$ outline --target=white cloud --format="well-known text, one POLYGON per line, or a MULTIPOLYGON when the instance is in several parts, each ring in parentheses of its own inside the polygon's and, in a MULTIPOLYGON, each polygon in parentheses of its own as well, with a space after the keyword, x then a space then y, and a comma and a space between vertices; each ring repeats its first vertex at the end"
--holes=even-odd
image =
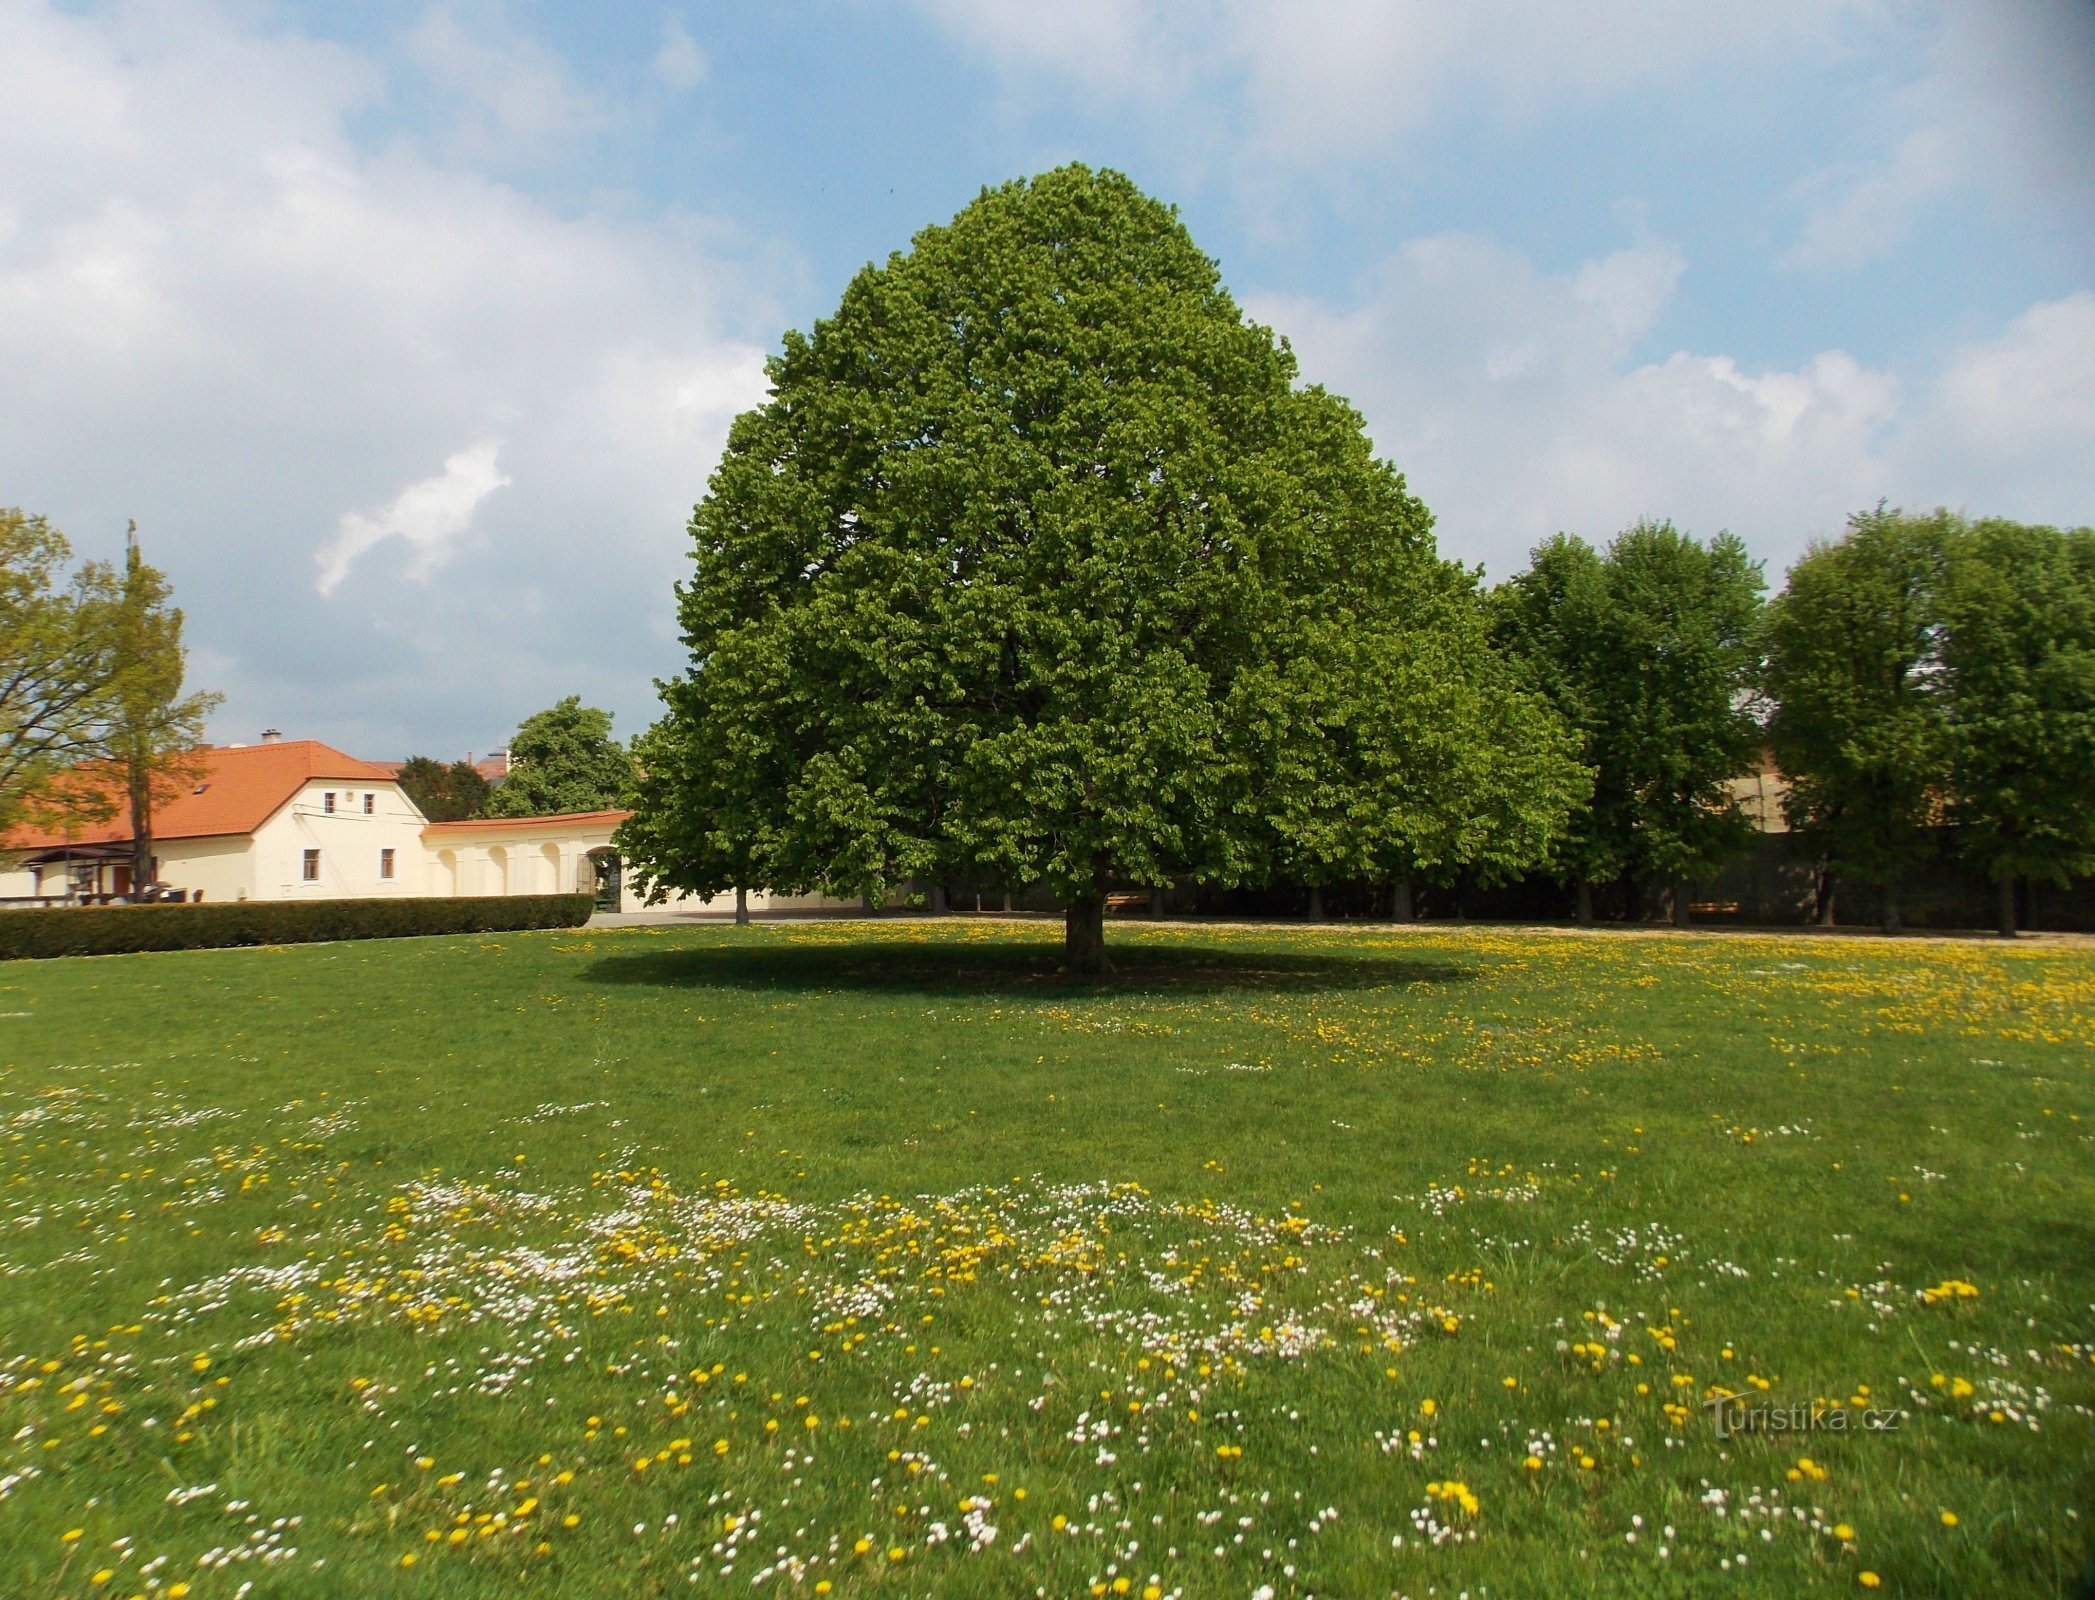
POLYGON ((710 65, 704 51, 688 31, 679 17, 672 14, 664 17, 660 45, 651 64, 655 76, 671 90, 688 91, 706 78, 710 65))
POLYGON ((2029 308, 1996 337, 1970 343, 1953 352, 1931 394, 1928 408, 1900 438, 1897 460, 1901 478, 1918 486, 1915 498, 2018 519, 2068 525, 2095 524, 2095 293, 2083 291, 2029 308))
POLYGON ((322 596, 332 593, 358 557, 390 538, 406 541, 413 553, 404 571, 411 579, 426 580, 472 529, 474 514, 489 494, 513 481, 498 468, 499 440, 484 440, 447 458, 440 473, 407 485, 387 506, 376 512, 347 511, 339 518, 337 535, 315 557, 321 571, 315 587, 322 596))
POLYGON ((1704 535, 1725 527, 1743 536, 1776 576, 1812 536, 1837 532, 1848 514, 1884 499, 2037 520, 2085 522, 2095 513, 2095 294, 2035 306, 2000 334, 1959 350, 1936 373, 1896 374, 1828 349, 1792 367, 1751 370, 1728 356, 1679 351, 1654 361, 1638 355, 1683 270, 1677 251, 1649 241, 1562 275, 1545 274, 1515 252, 1470 236, 1443 236, 1407 244, 1344 310, 1299 298, 1255 298, 1248 309, 1291 337, 1307 380, 1323 382, 1360 404, 1378 445, 1437 515, 1443 551, 1503 576, 1520 567, 1534 543, 1561 529, 1603 540, 1641 516, 1665 517, 1704 535))
POLYGON ((49 512, 85 550, 105 554, 131 516, 187 611, 201 685, 230 692, 221 726, 233 738, 265 723, 326 735, 372 756, 495 741, 523 714, 574 691, 618 709, 623 727, 652 714, 650 680, 679 666, 669 585, 689 560, 683 528, 734 413, 763 394, 762 350, 747 331, 777 325, 766 287, 791 265, 723 253, 724 230, 698 217, 562 212, 405 140, 366 152, 348 132, 387 92, 384 66, 357 53, 252 31, 242 12, 176 1, 84 15, 39 4, 0 6, 0 46, 22 135, 0 143, 0 497, 49 512))
POLYGON ((576 83, 559 57, 518 31, 498 5, 482 4, 466 16, 450 6, 431 10, 406 36, 406 56, 444 96, 450 115, 447 142, 455 155, 482 160, 540 153, 609 124, 610 112, 576 83))
POLYGON ((1074 86, 1100 100, 1136 103, 1164 122, 1179 122, 1189 102, 1241 97, 1246 114, 1241 140, 1254 156, 1290 164, 1331 159, 1387 158, 1386 142, 1471 99, 1484 101, 1497 114, 1523 120, 1568 105, 1589 104, 1642 85, 1669 82, 1693 67, 1716 61, 1733 70, 1752 58, 1829 49, 1847 17, 1867 0, 1769 0, 1752 7, 1683 6, 1672 0, 1595 0, 1580 7, 1492 0, 1092 0, 1044 8, 1027 0, 917 0, 933 20, 1008 73, 1015 93, 1046 96, 1074 86))
POLYGON ((1822 168, 1808 176, 1797 191, 1807 208, 1799 239, 1782 258, 1785 265, 1804 268, 1852 268, 1889 255, 1907 239, 1929 209, 1968 188, 2056 227, 2063 218, 2084 232, 2095 219, 2095 167, 2086 158, 2095 141, 2095 9, 2082 0, 1997 0, 1989 5, 1949 6, 1927 16, 1931 30, 1919 52, 1921 66, 1878 113, 1878 148, 1865 158, 1822 168))

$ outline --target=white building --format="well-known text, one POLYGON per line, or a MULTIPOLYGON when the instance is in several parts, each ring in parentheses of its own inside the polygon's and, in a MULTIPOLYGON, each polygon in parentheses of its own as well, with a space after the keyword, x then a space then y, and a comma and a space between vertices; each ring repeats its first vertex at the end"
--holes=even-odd
MULTIPOLYGON (((154 880, 205 901, 599 892, 604 909, 642 910, 642 901, 627 884, 611 836, 627 812, 602 811, 533 818, 430 823, 400 786, 391 767, 357 760, 318 741, 270 741, 202 750, 195 785, 159 806, 153 825, 154 880)), ((55 828, 20 826, 0 842, 0 902, 122 896, 132 891, 128 816, 120 805, 110 821, 55 828)), ((751 909, 825 909, 846 904, 819 896, 777 900, 752 892, 751 909)), ((682 898, 671 908, 729 913, 733 902, 682 898)))

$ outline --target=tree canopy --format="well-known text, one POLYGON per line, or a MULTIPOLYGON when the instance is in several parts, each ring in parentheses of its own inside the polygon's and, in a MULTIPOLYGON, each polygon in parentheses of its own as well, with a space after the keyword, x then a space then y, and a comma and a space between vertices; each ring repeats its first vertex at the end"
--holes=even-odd
POLYGON ((634 778, 633 758, 611 734, 613 716, 607 711, 582 705, 579 696, 568 696, 553 706, 531 716, 521 724, 510 747, 510 770, 488 800, 487 815, 502 817, 524 817, 611 809, 623 804, 634 778))
POLYGON ((0 507, 0 830, 13 823, 58 774, 95 754, 116 663, 113 619, 119 580, 107 564, 90 562, 68 577, 71 545, 44 517, 0 507))
POLYGON ((1288 345, 1244 319, 1174 214, 1119 175, 1073 166, 996 189, 850 284, 834 317, 786 335, 766 404, 739 417, 691 525, 696 570, 678 597, 690 671, 663 687, 667 715, 636 744, 644 775, 620 842, 651 893, 759 886, 883 894, 912 877, 1047 885, 1069 905, 1069 958, 1082 970, 1102 964, 1099 915, 1109 883, 1260 882, 1279 872, 1403 874, 1426 860, 1531 860, 1549 844, 1581 778, 1553 714, 1510 682, 1482 638, 1473 579, 1436 557, 1428 512, 1369 447, 1356 412, 1319 388, 1299 388, 1288 345))
POLYGON ((1684 880, 1739 847, 1746 831, 1728 783, 1747 768, 1762 735, 1750 706, 1762 575, 1740 541, 1726 533, 1703 543, 1663 522, 1639 522, 1612 541, 1604 556, 1577 537, 1562 534, 1536 548, 1529 567, 1493 592, 1494 638, 1525 665, 1529 681, 1550 699, 1580 739, 1580 756, 1595 772, 1592 798, 1558 848, 1559 869, 1579 884, 1583 908, 1588 885, 1622 876, 1674 885, 1675 917, 1685 921, 1684 880))
POLYGON ((48 821, 103 821, 123 811, 131 834, 133 882, 142 885, 153 879, 153 810, 194 778, 206 717, 223 699, 215 693, 183 693, 187 659, 182 641, 183 619, 165 575, 144 560, 131 525, 122 572, 90 561, 62 588, 55 576, 69 554, 65 540, 42 519, 0 510, 0 633, 7 677, 0 693, 0 825, 25 812, 48 821))
POLYGON ((1784 590, 1769 606, 1765 621, 1765 684, 1772 708, 1768 734, 1778 765, 1791 785, 1784 804, 1790 824, 1814 839, 1832 867, 1884 887, 1884 924, 1899 927, 1899 878, 1930 858, 1929 825, 1943 816, 1949 781, 1945 686, 1941 673, 1940 604, 1946 569, 1962 527, 1950 514, 1911 515, 1881 507, 1853 517, 1841 541, 1814 543, 1788 574, 1784 590))
POLYGON ((1963 852, 2001 885, 2001 932, 2014 932, 2013 880, 2021 875, 2055 882, 2095 871, 2095 782, 2095 529, 2064 530, 1991 520, 1974 524, 1955 547, 1941 598, 1943 680, 1948 706, 1954 812, 1963 852))
POLYGON ((417 755, 402 762, 396 781, 429 821, 464 821, 486 815, 493 788, 471 763, 463 760, 448 764, 431 757, 417 755))

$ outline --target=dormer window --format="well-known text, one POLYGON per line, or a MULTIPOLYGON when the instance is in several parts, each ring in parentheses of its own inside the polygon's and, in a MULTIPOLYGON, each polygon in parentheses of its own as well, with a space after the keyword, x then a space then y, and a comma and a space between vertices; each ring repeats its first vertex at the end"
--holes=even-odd
POLYGON ((196 785, 192 792, 195 795, 203 795, 210 786, 207 780, 196 785))

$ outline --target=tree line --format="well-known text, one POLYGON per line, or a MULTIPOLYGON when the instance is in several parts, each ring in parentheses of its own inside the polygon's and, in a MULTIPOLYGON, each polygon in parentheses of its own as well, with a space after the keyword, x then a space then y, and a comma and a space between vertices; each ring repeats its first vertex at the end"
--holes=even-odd
POLYGON ((1759 568, 1734 537, 1699 542, 1662 523, 1636 525, 1601 551, 1563 534, 1536 549, 1527 569, 1490 593, 1493 637, 1576 733, 1594 788, 1544 868, 1576 886, 1581 920, 1592 920, 1592 886, 1606 882, 1669 884, 1676 919, 1686 920, 1688 883, 1744 848, 1749 828, 1728 788, 1765 749, 1789 786, 1783 808, 1822 862, 1820 912, 1830 922, 1834 887, 1844 877, 1876 886, 1886 929, 1901 925, 1901 883, 1933 859, 1947 827, 1963 860, 1997 885, 1999 930, 2013 933, 2018 878, 2065 883, 2095 868, 2095 532, 1880 507, 1852 517, 1841 539, 1814 542, 1765 605, 1759 568))
POLYGON ((739 417, 689 525, 694 569, 676 597, 689 667, 661 687, 665 714, 635 741, 634 813, 617 838, 650 896, 756 887, 885 898, 912 881, 1047 888, 1064 904, 1070 967, 1103 967, 1102 910, 1112 889, 1170 884, 1381 884, 1401 916, 1413 882, 1497 883, 1548 872, 1580 887, 1626 878, 1667 885, 1685 917, 1686 882, 1742 846, 1747 828, 1728 787, 1768 741, 1795 781, 1791 814, 1846 872, 1891 881, 1924 823, 1953 820, 1972 857, 2000 876, 2085 873, 2095 861, 2082 794, 2095 791, 2089 534, 1880 511, 1806 557, 1774 604, 1742 543, 1640 523, 1601 551, 1566 535, 1539 547, 1528 570, 1494 589, 1436 549, 1432 518, 1342 399, 1300 380, 1287 340, 1245 319, 1175 214, 1117 174, 1073 166, 999 187, 851 281, 835 314, 784 336, 765 403, 739 417))
POLYGON ((446 763, 428 756, 409 757, 400 767, 396 779, 429 821, 530 817, 614 809, 623 805, 636 776, 632 755, 612 733, 613 715, 604 709, 583 705, 579 696, 570 696, 523 720, 509 748, 509 772, 493 783, 468 760, 446 763))

